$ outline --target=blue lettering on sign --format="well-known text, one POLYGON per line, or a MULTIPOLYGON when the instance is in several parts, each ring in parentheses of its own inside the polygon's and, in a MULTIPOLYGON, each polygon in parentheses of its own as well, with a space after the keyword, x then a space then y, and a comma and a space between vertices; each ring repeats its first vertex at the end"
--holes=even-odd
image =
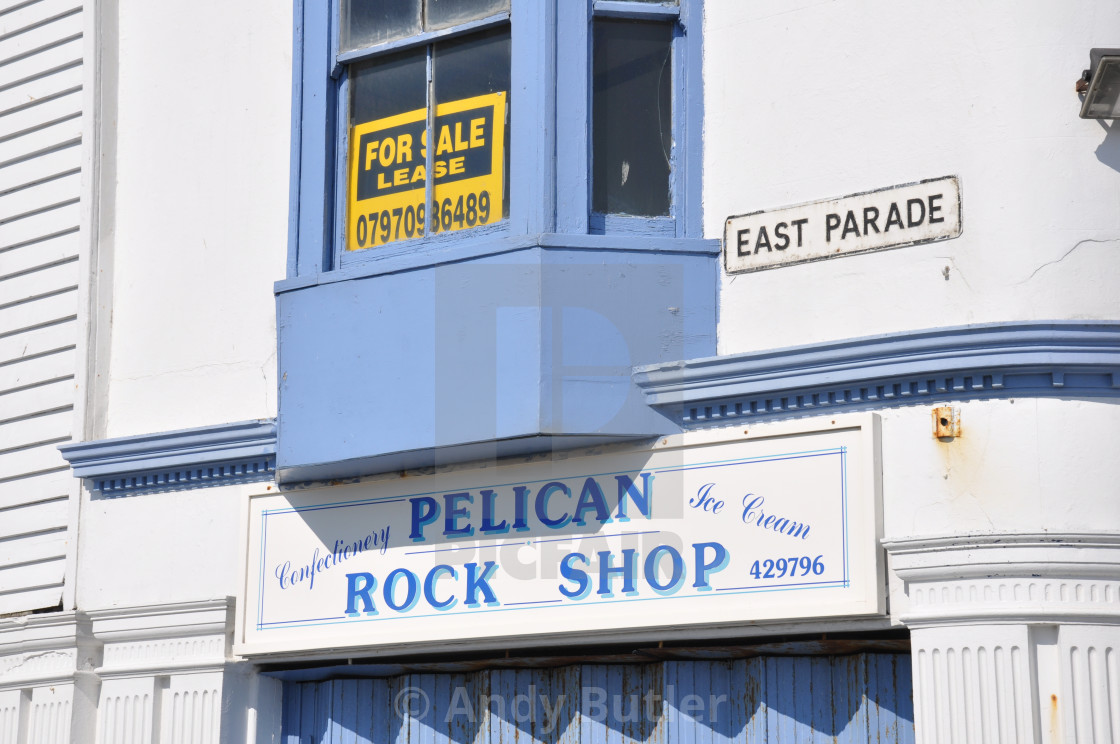
POLYGON ((585 480, 572 520, 573 524, 582 526, 586 524, 584 517, 585 512, 594 509, 595 513, 595 520, 601 524, 611 522, 610 513, 603 492, 596 480, 590 477, 585 480))
POLYGON ((617 521, 630 521, 631 507, 641 516, 652 519, 652 474, 643 472, 638 474, 638 482, 629 475, 614 476, 616 483, 616 497, 612 509, 601 483, 593 477, 586 477, 581 484, 578 497, 574 498, 572 487, 561 481, 552 481, 538 487, 530 509, 531 488, 523 485, 513 487, 513 506, 512 523, 502 514, 498 513, 498 505, 510 503, 494 489, 482 489, 477 500, 471 492, 447 493, 440 499, 430 495, 410 497, 410 540, 423 543, 427 538, 426 529, 442 520, 443 528, 439 534, 446 538, 475 536, 474 508, 480 504, 478 532, 489 535, 531 530, 530 517, 535 518, 535 524, 551 530, 559 530, 571 524, 582 526, 592 523, 601 525, 617 521))
POLYGON ((435 581, 444 574, 450 574, 452 579, 456 579, 459 576, 453 567, 446 565, 439 565, 430 571, 424 583, 424 596, 429 605, 438 610, 446 610, 450 609, 457 603, 457 599, 453 596, 443 601, 438 600, 435 595, 435 581))
POLYGON ((497 496, 496 492, 489 489, 481 491, 482 501, 482 520, 480 531, 489 534, 504 534, 509 532, 510 526, 504 518, 498 525, 494 525, 494 503, 497 496))
POLYGON ((384 583, 383 596, 386 605, 398 612, 407 612, 415 606, 419 598, 419 580, 414 573, 404 568, 398 568, 389 573, 384 583), (403 601, 395 601, 398 594, 396 588, 402 579, 405 583, 405 592, 403 601))
POLYGON ((586 556, 577 552, 566 555, 560 565, 560 572, 563 578, 575 584, 575 589, 560 585, 559 590, 564 596, 577 601, 584 599, 590 594, 591 582, 586 571, 575 566, 576 561, 580 561, 586 566, 589 562, 586 556))
MULTIPOLYGON (((765 498, 748 492, 742 499, 743 511, 740 518, 743 523, 774 531, 791 537, 807 539, 810 531, 809 523, 796 521, 786 517, 764 511, 765 498)), ((690 498, 687 503, 695 510, 712 514, 719 514, 725 505, 723 500, 717 498, 713 491, 716 487, 716 483, 707 483, 699 488, 696 495, 690 498)))
POLYGON ((794 521, 772 513, 768 514, 763 510, 766 498, 749 493, 742 500, 743 505, 742 522, 746 524, 751 524, 766 530, 770 530, 796 538, 807 539, 810 529, 807 523, 794 521))
MULTIPOLYGON (((598 530, 600 526, 653 516, 653 472, 639 472, 587 476, 395 498, 409 518, 409 539, 413 542, 434 542, 437 546, 403 553, 407 555, 459 553, 465 549, 497 549, 508 562, 520 547, 549 542, 549 548, 535 548, 547 571, 558 569, 560 579, 551 598, 534 590, 526 597, 508 597, 504 607, 498 595, 509 579, 528 578, 509 569, 499 582, 499 562, 493 560, 427 567, 410 558, 408 566, 379 565, 376 570, 353 570, 345 576, 345 617, 405 615, 424 605, 418 615, 455 609, 507 608, 587 601, 589 605, 625 597, 648 599, 656 596, 771 590, 773 585, 749 583, 795 580, 779 587, 838 584, 822 579, 835 560, 806 546, 783 554, 757 555, 762 548, 745 539, 736 549, 746 553, 743 565, 716 579, 732 564, 729 546, 714 540, 686 544, 656 523, 644 528, 598 530), (567 542, 624 538, 651 536, 652 548, 642 538, 642 547, 543 553, 567 542), (476 546, 455 545, 459 538, 480 537, 476 546), (502 539, 520 532, 530 533, 513 540, 502 539)), ((723 514, 730 500, 718 480, 695 486, 694 494, 673 495, 686 503, 686 520, 730 519, 791 538, 807 540, 812 529, 780 495, 747 493, 741 499, 742 509, 723 514)), ((260 567, 271 566, 280 590, 312 589, 323 573, 357 557, 354 568, 376 562, 364 553, 388 554, 390 530, 386 525, 355 538, 318 535, 324 542, 304 561, 269 562, 260 567)), ((610 548, 610 543, 594 542, 593 546, 610 548)))
MULTIPOLYGON (((671 545, 659 545, 651 550, 642 563, 641 576, 654 592, 663 596, 674 594, 683 586, 687 572, 682 555, 671 545), (659 569, 667 557, 672 571, 667 581, 660 580, 659 569)), ((613 552, 607 551, 597 552, 598 572, 597 596, 608 598, 614 596, 613 587, 616 579, 621 579, 623 594, 632 596, 638 594, 637 584, 640 555, 636 549, 623 550, 621 565, 615 565, 613 552)), ((591 568, 589 559, 582 553, 574 552, 565 556, 560 563, 560 575, 570 585, 562 584, 558 587, 560 593, 571 600, 580 601, 590 596, 594 583, 587 569, 591 568)), ((729 563, 730 554, 726 547, 716 542, 693 544, 695 581, 692 586, 700 591, 711 591, 709 576, 725 569, 729 563)))
POLYGON ((530 529, 527 520, 527 506, 529 490, 526 486, 518 486, 514 488, 515 504, 515 510, 514 521, 512 528, 517 531, 526 531, 530 529))
POLYGON ((634 480, 628 475, 615 476, 618 486, 618 521, 629 521, 627 499, 632 500, 635 506, 647 519, 651 517, 651 506, 650 502, 652 495, 650 488, 651 474, 642 472, 640 476, 642 480, 642 488, 640 492, 635 486, 634 480))
POLYGON ((430 496, 411 498, 411 519, 412 529, 409 537, 415 542, 420 542, 424 540, 423 533, 423 528, 439 518, 439 509, 438 502, 430 496))
POLYGON ((478 598, 479 592, 483 594, 485 602, 488 606, 496 606, 500 604, 489 582, 497 568, 497 564, 492 561, 487 561, 482 572, 478 572, 478 566, 475 562, 466 564, 467 576, 466 605, 473 608, 479 606, 478 598))
POLYGON ((469 523, 459 527, 459 520, 469 517, 469 507, 456 505, 465 502, 469 504, 473 503, 473 496, 468 492, 445 495, 446 513, 444 535, 449 536, 471 536, 474 532, 473 528, 469 523))
POLYGON ((323 554, 319 548, 315 548, 310 559, 306 564, 293 566, 290 560, 277 565, 274 574, 282 590, 286 590, 306 581, 306 589, 313 589, 316 576, 362 553, 376 549, 383 556, 389 548, 390 527, 386 526, 379 529, 375 529, 361 538, 354 540, 335 539, 331 553, 323 554))
MULTIPOLYGON (((494 488, 409 498, 412 541, 501 535, 534 529, 560 530, 571 525, 583 527, 630 521, 631 515, 652 518, 652 474, 616 475, 613 502, 596 477, 585 477, 578 481, 548 481, 538 486, 512 485, 512 499, 494 488), (430 528, 437 534, 425 535, 430 528)), ((697 592, 713 592, 712 577, 730 565, 730 550, 718 541, 692 543, 689 558, 673 545, 661 544, 643 554, 629 547, 616 553, 606 549, 594 553, 570 552, 559 561, 559 594, 571 601, 583 601, 593 594, 600 599, 639 595, 641 581, 657 596, 676 595, 691 578, 690 587, 697 592)), ((346 616, 378 615, 378 602, 395 613, 408 613, 422 600, 433 610, 445 611, 461 604, 471 609, 502 605, 492 583, 499 567, 495 561, 463 564, 461 571, 440 563, 422 576, 403 566, 388 571, 380 582, 371 572, 347 573, 346 616)), ((308 564, 294 569, 286 562, 276 568, 277 578, 284 589, 306 581, 310 588, 318 573, 373 548, 388 549, 387 527, 356 541, 337 540, 331 555, 321 555, 317 549, 308 564)), ((765 497, 749 493, 742 498, 741 523, 804 540, 808 538, 811 525, 768 511, 765 497)), ((727 504, 719 495, 717 482, 703 483, 686 502, 691 509, 717 518, 727 504)), ((820 555, 815 562, 808 557, 791 563, 804 575, 824 573, 820 555)), ((760 581, 772 561, 756 561, 750 574, 760 581)), ((789 559, 775 559, 775 571, 787 575, 789 559)))
MULTIPOLYGON (((416 607, 421 597, 434 609, 443 611, 453 608, 459 601, 453 594, 445 595, 442 599, 437 596, 437 585, 443 591, 445 586, 458 580, 459 572, 449 565, 441 564, 429 570, 422 581, 417 574, 406 568, 396 568, 389 572, 382 585, 381 600, 388 608, 398 613, 406 613, 416 607)), ((466 580, 463 594, 467 607, 478 607, 480 594, 485 604, 492 607, 501 605, 490 583, 497 568, 496 562, 487 561, 480 571, 477 563, 466 564, 466 580)), ((345 614, 352 617, 359 615, 358 604, 366 615, 379 615, 373 595, 378 585, 377 580, 372 574, 365 572, 347 574, 347 596, 345 614)))
POLYGON ((599 566, 599 584, 598 595, 606 597, 614 597, 612 589, 612 578, 617 575, 623 578, 622 593, 632 596, 637 594, 636 581, 637 562, 635 558, 637 551, 633 549, 623 550, 623 567, 612 567, 613 554, 609 551, 598 552, 599 566))
POLYGON ((683 559, 679 552, 673 547, 668 545, 660 545, 653 549, 646 558, 644 566, 644 575, 647 582, 655 593, 664 596, 675 594, 683 585, 685 577, 685 571, 683 559), (658 582, 658 571, 661 559, 665 555, 670 556, 672 572, 668 581, 664 583, 658 582))
POLYGON ((538 520, 548 528, 559 529, 567 525, 571 518, 567 512, 556 518, 551 518, 548 513, 548 506, 550 498, 557 491, 561 492, 566 498, 570 499, 571 491, 566 485, 560 482, 551 482, 539 489, 536 500, 536 515, 538 520))
POLYGON ((693 545, 695 553, 696 577, 693 587, 706 592, 712 588, 708 580, 708 574, 723 570, 728 565, 730 554, 722 544, 712 542, 710 543, 698 543, 693 545), (712 561, 705 561, 705 556, 710 548, 713 552, 712 561))
POLYGON ((364 613, 373 615, 377 614, 370 592, 376 588, 376 580, 372 574, 362 572, 345 575, 348 581, 346 615, 353 616, 358 615, 357 602, 361 600, 364 613))
POLYGON ((714 483, 709 483, 702 486, 698 491, 697 495, 689 499, 688 504, 695 509, 716 514, 720 512, 724 506, 724 501, 717 499, 711 495, 711 491, 715 485, 714 483))
MULTIPOLYGON (((476 534, 475 509, 478 509, 477 534, 489 536, 526 531, 536 526, 558 531, 571 524, 582 526, 631 520, 631 514, 652 518, 652 474, 641 472, 636 475, 615 475, 615 499, 611 504, 601 483, 595 477, 583 477, 577 497, 567 482, 551 480, 535 489, 520 484, 512 487, 513 500, 504 499, 496 488, 481 489, 477 495, 468 491, 410 497, 410 541, 423 542, 430 538, 426 531, 435 524, 440 538, 472 537, 476 534), (502 507, 508 509, 512 500, 512 513, 499 513, 502 507)), ((491 583, 498 569, 496 561, 465 564, 461 596, 450 587, 460 579, 459 572, 447 565, 437 565, 423 578, 407 568, 392 569, 379 584, 373 573, 361 572, 347 574, 346 615, 378 614, 376 593, 380 585, 380 603, 394 612, 404 613, 413 609, 421 600, 436 610, 446 610, 457 605, 461 597, 466 608, 495 607, 501 604, 491 583)), ((622 594, 636 595, 639 569, 643 567, 653 589, 660 593, 673 593, 683 583, 684 563, 676 549, 664 545, 641 564, 636 550, 622 551, 622 566, 615 566, 608 550, 598 554, 598 595, 611 598, 615 581, 620 581, 622 594), (663 559, 670 558, 671 573, 668 582, 661 581, 658 572, 663 559)), ((595 585, 587 572, 576 564, 588 565, 587 557, 575 552, 561 561, 560 574, 576 588, 561 587, 562 594, 574 600, 588 596, 595 585)), ((292 577, 288 563, 276 570, 284 588, 314 575, 316 552, 309 570, 292 577)), ((345 560, 367 548, 359 544, 353 546, 341 545, 337 560, 345 560)), ((704 569, 715 572, 714 563, 704 569)), ((386 529, 381 543, 389 538, 386 529)))

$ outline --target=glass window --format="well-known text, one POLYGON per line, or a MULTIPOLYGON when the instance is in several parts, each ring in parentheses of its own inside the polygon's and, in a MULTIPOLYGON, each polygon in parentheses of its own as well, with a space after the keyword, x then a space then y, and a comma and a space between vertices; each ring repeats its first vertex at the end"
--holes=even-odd
POLYGON ((623 19, 595 19, 593 35, 592 146, 592 208, 595 213, 647 216, 666 216, 670 214, 670 186, 672 135, 672 66, 671 55, 672 27, 670 23, 623 19))
POLYGON ((345 94, 338 104, 336 188, 341 224, 329 228, 340 262, 348 253, 502 222, 539 230, 550 224, 595 234, 642 231, 663 235, 696 234, 699 210, 687 206, 695 197, 700 170, 692 166, 695 135, 690 110, 674 111, 675 79, 699 48, 684 18, 699 18, 699 0, 620 0, 602 4, 562 0, 550 14, 535 0, 520 0, 517 19, 512 16, 513 0, 339 0, 338 53, 329 83, 345 94), (555 158, 554 164, 510 163, 513 86, 531 93, 523 102, 535 110, 518 114, 541 131, 521 133, 522 152, 555 158), (555 45, 556 80, 537 80, 550 67, 533 52, 555 45), (512 34, 545 34, 539 39, 523 39, 514 70, 512 34), (554 117, 540 101, 565 102, 554 117), (511 223, 511 183, 525 199, 513 198, 511 223), (550 204, 546 196, 553 187, 560 197, 550 204))
POLYGON ((427 27, 431 29, 441 29, 496 14, 503 11, 508 11, 510 6, 510 0, 427 0, 427 27))
MULTIPOLYGON (((415 238, 492 224, 508 217, 510 65, 511 39, 508 24, 468 35, 454 36, 408 51, 381 55, 349 65, 350 93, 349 150, 346 249, 359 250, 415 238)), ((508 6, 509 0, 430 0, 420 9, 430 18, 465 20, 488 16, 508 6)), ((349 17, 353 28, 358 0, 351 0, 349 17)))
POLYGON ((402 53, 383 56, 366 63, 353 65, 350 69, 351 113, 351 124, 357 125, 407 112, 425 108, 427 96, 426 87, 426 53, 424 48, 402 53))
POLYGON ((343 0, 342 17, 342 37, 340 41, 340 50, 348 51, 413 35, 422 30, 422 8, 420 0, 343 0))
POLYGON ((437 30, 488 17, 510 9, 510 0, 343 0, 340 47, 341 51, 350 51, 377 44, 409 37, 422 31, 437 30))
POLYGON ((437 135, 434 200, 439 203, 440 230, 457 229, 495 222, 508 216, 508 182, 509 160, 501 155, 509 151, 508 106, 509 102, 511 38, 508 29, 470 36, 435 45, 433 57, 433 85, 436 104, 436 129, 437 135), (468 180, 476 182, 477 188, 462 188, 460 183, 468 180), (439 163, 447 161, 447 172, 442 172, 439 163))

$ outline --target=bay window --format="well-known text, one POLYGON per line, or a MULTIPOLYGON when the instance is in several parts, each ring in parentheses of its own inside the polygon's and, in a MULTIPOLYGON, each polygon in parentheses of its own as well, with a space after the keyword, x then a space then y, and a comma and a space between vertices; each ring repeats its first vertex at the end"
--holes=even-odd
POLYGON ((719 240, 704 240, 701 213, 701 0, 296 0, 288 277, 276 285, 280 383, 277 466, 281 481, 336 478, 487 456, 502 456, 660 435, 674 426, 646 404, 631 378, 632 366, 714 354, 719 240))
POLYGON ((297 157, 293 174, 292 273, 320 272, 409 252, 422 262, 423 246, 485 235, 506 237, 539 233, 650 235, 683 238, 699 236, 699 0, 334 0, 333 4, 297 0, 297 30, 302 32, 297 88, 303 104, 296 112, 297 157))

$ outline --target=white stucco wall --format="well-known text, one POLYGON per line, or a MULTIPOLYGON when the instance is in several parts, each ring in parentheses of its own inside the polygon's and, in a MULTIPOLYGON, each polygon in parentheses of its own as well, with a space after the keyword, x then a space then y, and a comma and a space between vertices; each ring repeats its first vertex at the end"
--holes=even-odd
MULTIPOLYGON (((1120 310, 1120 134, 1077 116, 1079 101, 1072 89, 1092 47, 1120 39, 1120 8, 1102 2, 952 3, 937 6, 854 0, 827 3, 707 0, 705 20, 705 215, 707 236, 720 236, 727 216, 951 174, 962 178, 965 233, 956 240, 722 278, 719 351, 725 354, 937 326, 1030 319, 1116 317, 1120 310)), ((119 1, 119 65, 106 85, 116 110, 115 181, 112 197, 113 309, 106 436, 121 436, 276 415, 273 281, 283 275, 286 247, 291 91, 291 16, 260 0, 236 5, 119 1)), ((979 531, 1120 529, 1120 509, 1109 496, 1120 472, 1101 433, 1118 430, 1118 408, 1110 403, 1026 400, 964 403, 965 436, 946 444, 931 437, 928 406, 883 410, 885 531, 888 536, 979 531)), ((183 521, 173 536, 185 551, 228 566, 236 514, 228 488, 88 503, 83 515, 83 564, 97 566, 126 558, 155 577, 176 564, 134 561, 162 541, 158 528, 133 545, 109 539, 123 525, 168 524, 168 514, 183 521)), ((123 578, 78 582, 88 607, 207 597, 232 591, 231 576, 214 568, 175 586, 123 578)))
POLYGON ((889 538, 981 532, 1043 532, 1064 533, 1120 531, 1120 501, 1116 498, 1120 476, 1120 458, 1114 457, 1115 441, 1108 433, 1120 431, 1120 406, 1108 402, 1025 399, 959 402, 962 436, 944 441, 933 437, 930 405, 879 411, 883 422, 882 462, 883 466, 884 534, 889 538))
POLYGON ((152 494, 136 497, 90 500, 87 495, 82 506, 82 525, 78 548, 77 603, 83 611, 225 598, 237 594, 242 555, 241 517, 247 493, 264 492, 268 485, 254 484, 152 494))
POLYGON ((722 278, 719 353, 726 354, 913 329, 1017 319, 1116 318, 1120 311, 1120 158, 1120 129, 1078 117, 1081 102, 1073 89, 1093 46, 1115 46, 1120 38, 1120 5, 1089 0, 918 3, 883 0, 767 0, 760 2, 709 0, 705 7, 705 229, 707 237, 721 237, 726 217, 948 175, 960 176, 963 194, 963 235, 955 240, 722 278))
MULTIPOLYGON (((107 436, 119 436, 275 416, 275 309, 271 283, 283 276, 286 254, 290 139, 292 16, 290 5, 254 0, 245 3, 118 0, 115 14, 119 21, 119 67, 106 69, 106 96, 115 96, 115 135, 107 138, 106 158, 115 158, 116 176, 104 216, 112 221, 113 291, 111 356, 102 374, 109 374, 107 436)), ((104 43, 114 44, 110 29, 104 43)))
MULTIPOLYGON (((725 217, 949 174, 961 176, 965 234, 955 240, 722 279, 719 352, 730 353, 917 328, 1018 319, 1115 317, 1120 309, 1114 288, 1120 280, 1120 136, 1098 122, 1080 120, 1073 85, 1094 45, 1111 45, 1120 35, 1120 8, 1101 2, 951 3, 938 6, 855 0, 828 3, 708 1, 705 11, 705 227, 708 237, 720 237, 725 217)), ((129 135, 115 140, 114 295, 107 437, 275 415, 274 281, 283 275, 287 224, 291 42, 291 13, 270 3, 148 3, 120 0, 116 129, 129 135)))

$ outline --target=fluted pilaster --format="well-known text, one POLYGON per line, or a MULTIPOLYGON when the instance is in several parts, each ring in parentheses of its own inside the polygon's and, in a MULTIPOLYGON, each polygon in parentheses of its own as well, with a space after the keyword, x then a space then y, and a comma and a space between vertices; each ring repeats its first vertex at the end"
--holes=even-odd
POLYGON ((1100 744, 1120 741, 1120 536, 1105 534, 1053 535, 990 534, 886 541, 892 569, 905 584, 905 596, 896 611, 912 633, 916 734, 918 743, 965 742, 972 744, 1009 744, 1063 742, 1067 744, 1100 744))

